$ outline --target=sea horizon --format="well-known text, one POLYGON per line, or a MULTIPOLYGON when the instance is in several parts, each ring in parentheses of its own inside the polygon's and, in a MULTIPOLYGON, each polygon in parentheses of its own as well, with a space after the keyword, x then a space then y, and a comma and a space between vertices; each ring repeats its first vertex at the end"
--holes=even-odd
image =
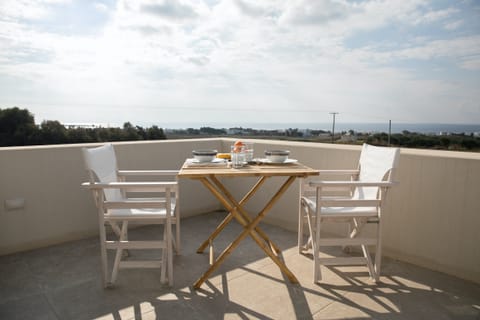
MULTIPOLYGON (((295 129, 304 130, 308 129, 313 130, 317 130, 332 131, 332 123, 315 123, 310 123, 221 123, 181 123, 159 124, 151 124, 148 126, 156 125, 165 129, 180 129, 208 127, 219 129, 240 128, 262 130, 260 129, 271 130, 278 130, 295 129)), ((405 131, 427 134, 456 133, 459 134, 463 133, 467 134, 476 133, 480 133, 480 124, 460 124, 438 123, 391 123, 391 133, 401 133, 405 131)), ((352 130, 356 132, 389 132, 389 123, 335 123, 335 132, 349 131, 352 130)))

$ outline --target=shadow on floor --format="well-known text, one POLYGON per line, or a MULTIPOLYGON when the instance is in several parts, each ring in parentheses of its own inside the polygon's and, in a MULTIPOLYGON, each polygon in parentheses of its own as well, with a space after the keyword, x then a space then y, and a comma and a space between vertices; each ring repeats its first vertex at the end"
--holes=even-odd
MULTIPOLYGON (((218 270, 197 291, 192 288, 193 283, 208 267, 208 254, 195 254, 197 247, 224 217, 224 212, 215 212, 182 220, 182 254, 174 257, 174 288, 163 286, 159 283, 160 270, 121 270, 118 281, 113 289, 103 289, 101 285, 99 247, 97 237, 12 255, 0 257, 0 319, 260 319, 480 319, 480 285, 408 264, 384 258, 381 281, 377 284, 370 282, 365 267, 336 267, 323 269, 323 281, 319 284, 312 284, 312 262, 309 257, 298 254, 296 246, 296 234, 270 225, 262 225, 263 229, 283 251, 282 259, 299 280, 300 284, 292 284, 249 237, 229 256, 218 270)), ((237 224, 230 224, 214 243, 217 255, 241 230, 237 224)), ((148 226, 132 230, 132 236, 141 237, 160 236, 160 228, 148 226)))

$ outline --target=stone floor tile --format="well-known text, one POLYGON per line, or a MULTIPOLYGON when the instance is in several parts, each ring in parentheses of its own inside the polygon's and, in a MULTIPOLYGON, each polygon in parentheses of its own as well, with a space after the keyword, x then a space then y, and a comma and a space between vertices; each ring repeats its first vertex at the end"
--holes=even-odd
MULTIPOLYGON (((225 217, 225 212, 215 212, 182 220, 182 253, 174 256, 174 286, 170 287, 160 283, 160 269, 122 269, 114 288, 106 289, 102 288, 99 241, 96 237, 22 253, 0 257, 0 319, 112 319, 116 320, 151 319, 365 319, 480 319, 480 285, 406 263, 384 257, 381 281, 375 284, 369 279, 366 267, 322 267, 323 280, 319 283, 313 283, 313 263, 310 254, 298 254, 296 233, 263 223, 261 227, 282 250, 280 257, 299 280, 299 284, 292 284, 249 236, 227 257, 222 265, 210 275, 198 291, 193 289, 193 284, 209 267, 208 247, 203 254, 195 253, 198 247, 225 217)), ((227 226, 214 242, 214 252, 217 257, 242 230, 238 224, 234 223, 227 226)), ((129 237, 143 239, 162 236, 161 226, 149 226, 132 229, 129 237)), ((133 251, 130 258, 153 257, 158 253, 133 251)), ((325 254, 338 253, 327 248, 325 254)), ((111 253, 109 259, 111 264, 113 257, 111 253)))

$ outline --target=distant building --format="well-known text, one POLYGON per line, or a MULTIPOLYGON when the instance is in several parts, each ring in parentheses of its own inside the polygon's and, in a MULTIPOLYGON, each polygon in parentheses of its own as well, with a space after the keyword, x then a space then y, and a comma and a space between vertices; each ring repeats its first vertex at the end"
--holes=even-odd
POLYGON ((350 132, 347 133, 342 135, 340 139, 341 142, 345 142, 347 143, 352 142, 356 142, 357 140, 357 135, 350 132))
POLYGON ((91 123, 67 123, 62 125, 69 129, 82 128, 88 129, 103 128, 109 128, 110 126, 109 124, 91 123))
POLYGON ((243 129, 239 128, 230 128, 228 129, 227 130, 227 135, 237 135, 242 133, 243 129))
POLYGON ((310 137, 312 134, 310 129, 303 129, 299 131, 303 134, 303 137, 310 137))

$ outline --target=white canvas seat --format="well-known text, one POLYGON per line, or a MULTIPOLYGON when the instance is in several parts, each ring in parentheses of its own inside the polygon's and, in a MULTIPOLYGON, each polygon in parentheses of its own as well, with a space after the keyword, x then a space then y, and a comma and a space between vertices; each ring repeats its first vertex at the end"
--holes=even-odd
POLYGON ((378 281, 380 275, 381 261, 381 217, 385 212, 385 201, 388 189, 394 185, 393 178, 394 172, 398 165, 400 150, 395 148, 378 147, 364 144, 361 153, 358 168, 354 170, 320 170, 320 177, 324 176, 331 178, 327 180, 308 180, 302 179, 300 187, 300 199, 298 245, 300 253, 312 252, 314 263, 314 270, 313 274, 314 282, 321 281, 321 265, 354 265, 365 264, 368 268, 370 276, 374 281, 378 281), (339 246, 346 248, 360 245, 362 257, 320 257, 321 246, 339 246), (335 237, 325 234, 321 229, 328 223, 340 223, 347 224, 348 228, 344 237, 335 237), (363 229, 366 224, 376 226, 374 232, 364 234, 363 229), (305 225, 308 226, 308 238, 305 243, 304 236, 305 225), (375 255, 374 260, 370 252, 370 247, 375 247, 375 255))
POLYGON ((102 274, 105 287, 114 284, 120 268, 161 268, 160 281, 165 284, 168 278, 169 285, 173 285, 173 246, 179 253, 180 249, 180 222, 178 202, 179 193, 176 178, 177 170, 118 170, 115 152, 112 143, 96 148, 83 148, 83 154, 87 170, 89 174, 89 181, 81 185, 92 190, 98 212, 101 246, 102 274), (129 223, 150 224, 158 224, 163 225, 163 237, 149 241, 133 241, 128 238, 128 231, 129 223), (154 260, 135 260, 129 250, 136 249, 161 249, 161 258, 154 260), (134 177, 145 177, 143 176, 170 177, 170 181, 130 181, 134 177), (112 271, 109 275, 107 250, 115 250, 115 258, 112 271), (107 226, 111 227, 118 239, 112 240, 107 239, 107 226), (172 224, 176 225, 175 239, 173 236, 172 224), (149 197, 140 197, 147 193, 149 197))

